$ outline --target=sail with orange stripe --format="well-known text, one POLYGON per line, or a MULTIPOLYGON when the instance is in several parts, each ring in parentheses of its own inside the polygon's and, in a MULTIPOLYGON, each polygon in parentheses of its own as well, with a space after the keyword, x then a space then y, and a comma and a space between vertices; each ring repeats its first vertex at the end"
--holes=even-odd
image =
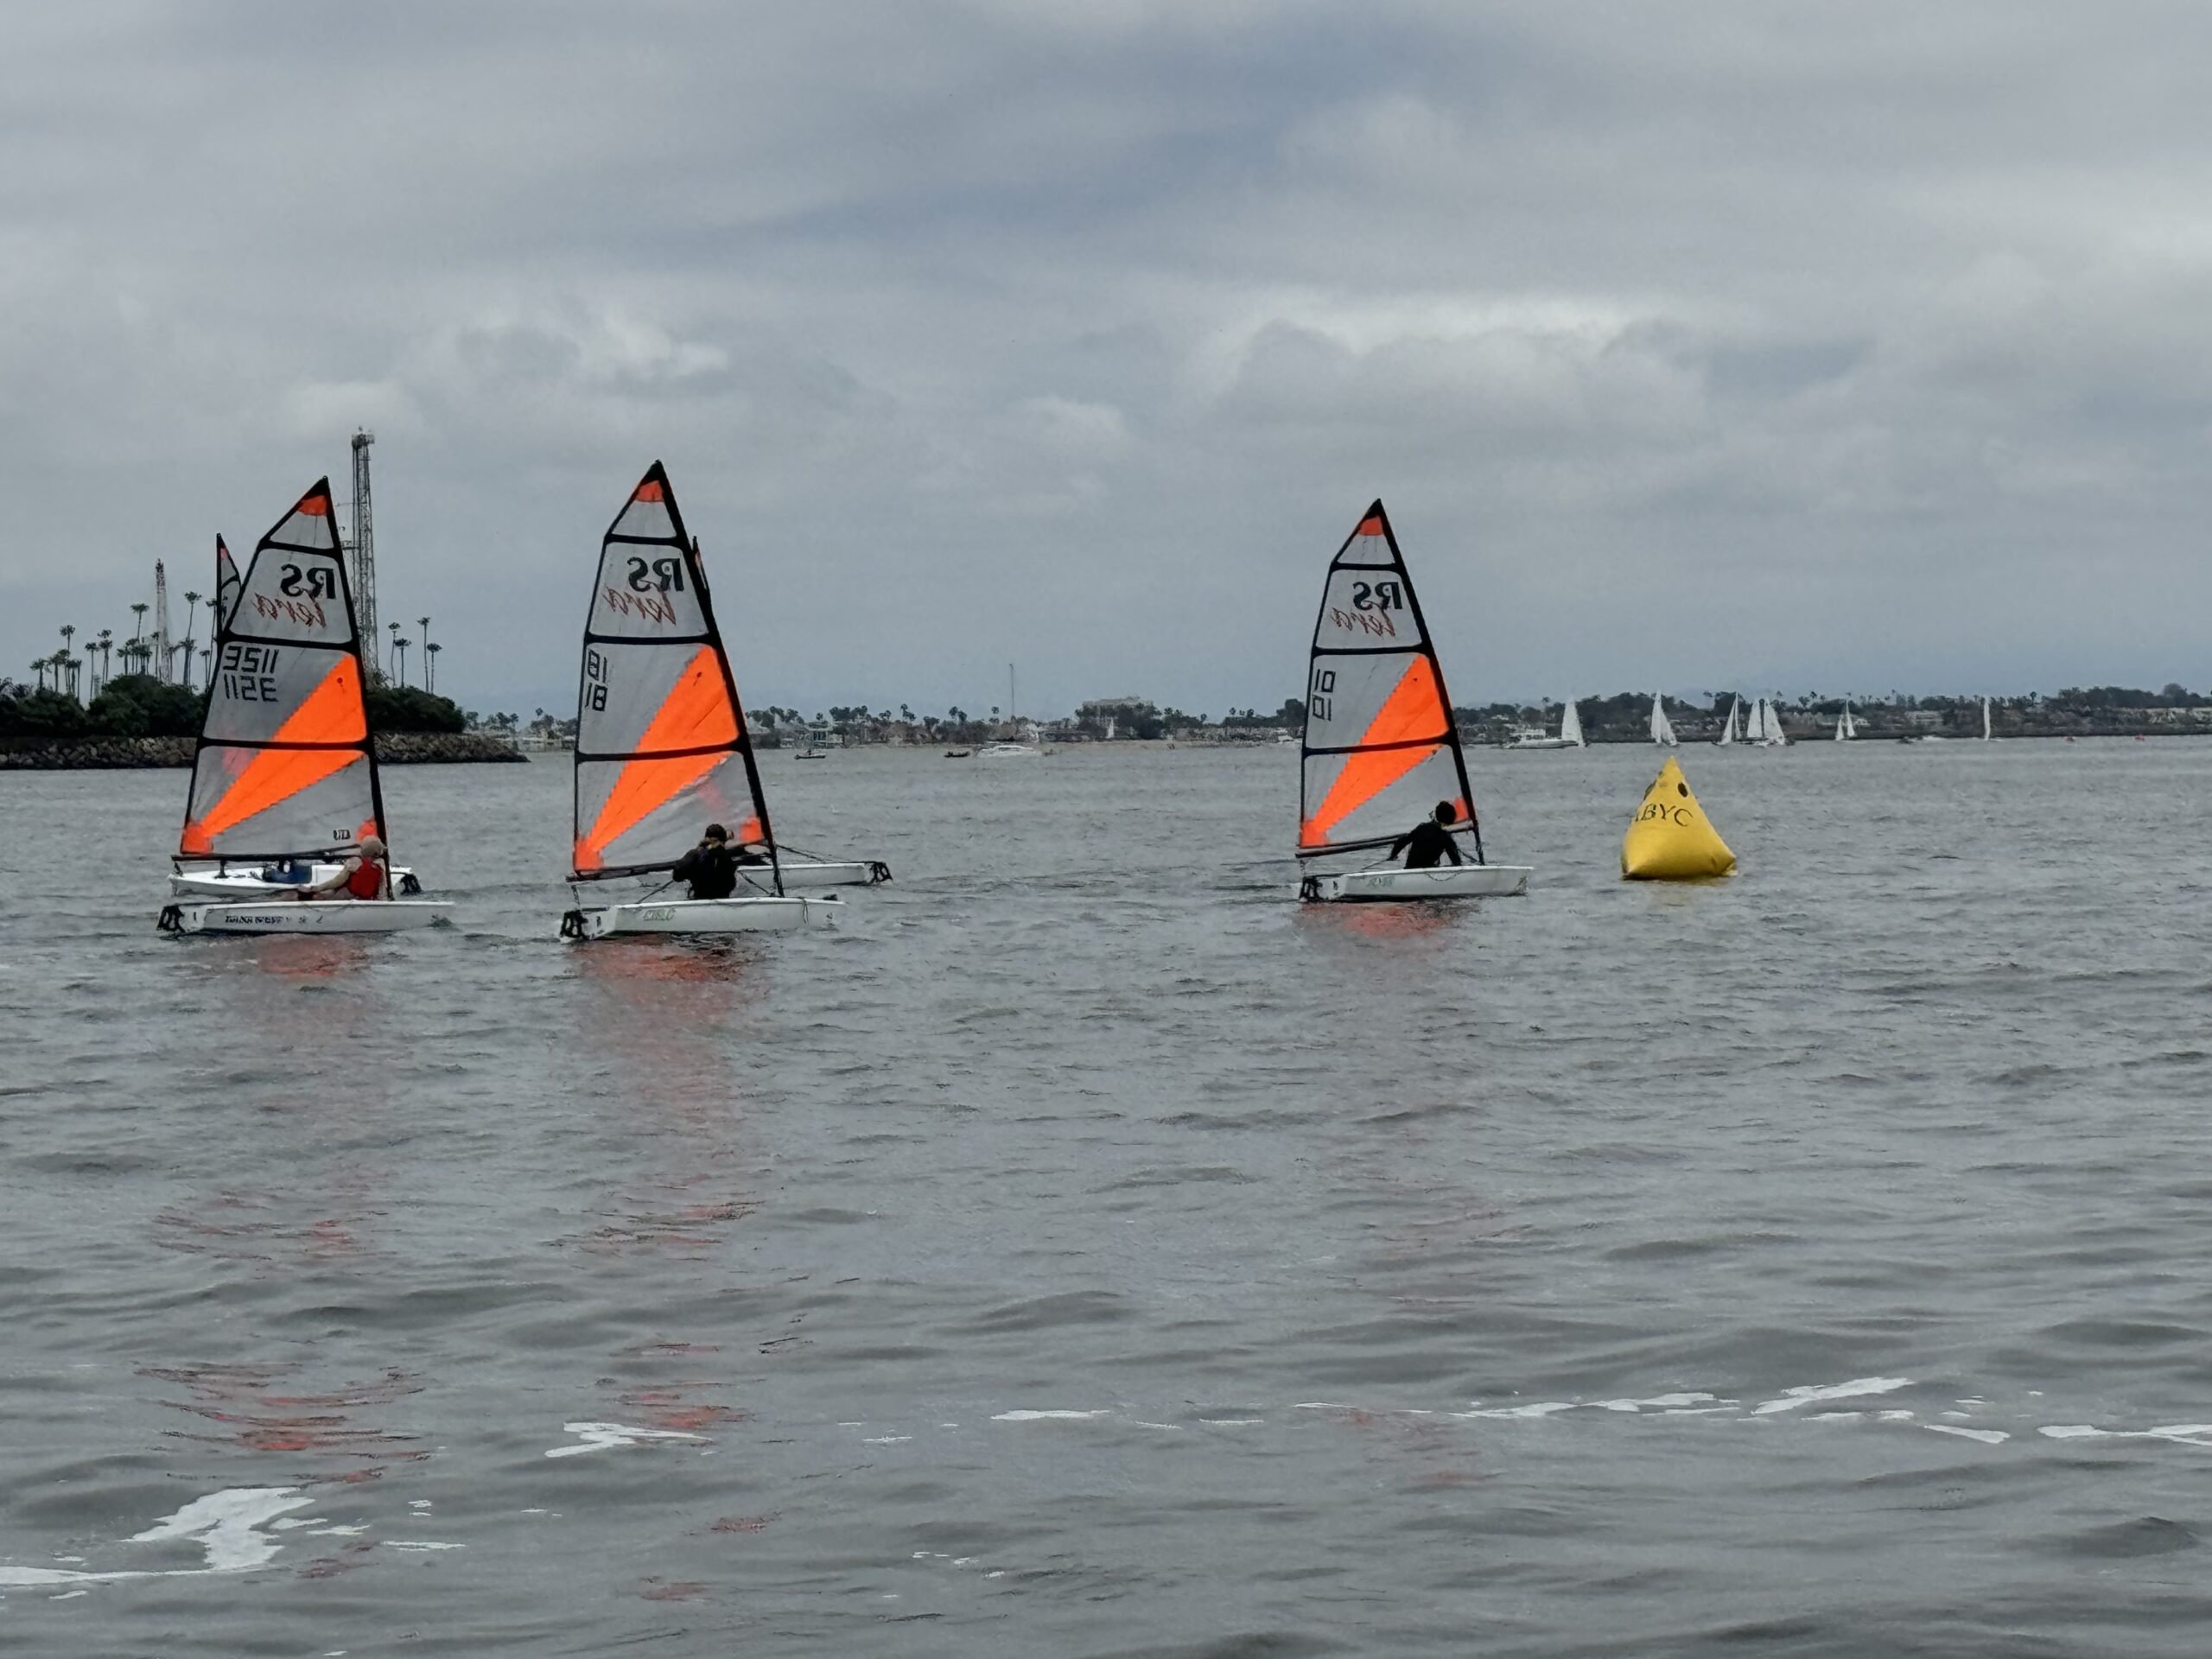
MULTIPOLYGON (((365 834, 383 835, 383 812, 365 700, 365 676, 327 478, 319 481, 257 544, 245 577, 228 595, 219 591, 212 681, 179 850, 181 857, 256 860, 344 856, 365 834)), ((219 539, 219 560, 229 562, 219 539)))
POLYGON ((1303 755, 1301 807, 1297 851, 1300 858, 1388 845, 1448 800, 1457 807, 1456 831, 1472 834, 1478 862, 1481 849, 1464 759, 1438 660, 1382 504, 1376 500, 1331 562, 1311 650, 1303 755))
POLYGON ((584 635, 574 781, 574 874, 585 880, 664 871, 696 843, 709 823, 723 823, 735 842, 766 849, 776 892, 782 884, 748 734, 695 542, 687 534, 664 467, 656 461, 606 533, 584 635))

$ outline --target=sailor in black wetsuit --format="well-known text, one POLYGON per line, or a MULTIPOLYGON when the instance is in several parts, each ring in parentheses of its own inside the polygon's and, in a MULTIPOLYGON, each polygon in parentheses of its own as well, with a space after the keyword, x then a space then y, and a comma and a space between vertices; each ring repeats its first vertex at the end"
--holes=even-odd
POLYGON ((728 848, 727 830, 721 823, 709 823, 700 843, 686 854, 672 867, 671 880, 688 881, 692 899, 720 899, 730 897, 737 886, 739 857, 728 848))
POLYGON ((1395 857, 1402 849, 1405 853, 1404 868, 1412 869, 1432 868, 1447 859, 1455 867, 1464 862, 1448 830, 1459 816, 1453 802, 1439 802, 1433 816, 1393 842, 1388 856, 1395 857))

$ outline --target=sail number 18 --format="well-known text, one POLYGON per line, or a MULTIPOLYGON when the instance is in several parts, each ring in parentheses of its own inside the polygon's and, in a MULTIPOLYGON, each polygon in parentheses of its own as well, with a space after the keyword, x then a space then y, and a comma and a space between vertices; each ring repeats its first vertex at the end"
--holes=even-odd
POLYGON ((1309 691, 1308 711, 1312 718, 1325 721, 1332 718, 1335 671, 1317 666, 1313 670, 1309 691))
POLYGON ((604 654, 594 649, 587 648, 584 658, 584 708, 594 712, 604 711, 607 702, 607 663, 604 654))

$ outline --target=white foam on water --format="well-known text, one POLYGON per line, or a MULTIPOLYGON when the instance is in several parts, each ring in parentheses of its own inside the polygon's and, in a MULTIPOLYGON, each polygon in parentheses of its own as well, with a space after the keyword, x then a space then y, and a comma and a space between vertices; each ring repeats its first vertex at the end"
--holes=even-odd
POLYGON ((393 1550, 410 1551, 449 1551, 461 1549, 466 1547, 459 1543, 415 1540, 393 1540, 384 1541, 382 1548, 393 1550))
POLYGON ((2011 1438, 2008 1433, 1995 1430, 1965 1427, 1942 1423, 1927 1423, 1920 1426, 1929 1431, 1967 1439, 1987 1445, 2002 1444, 2011 1438))
POLYGON ((869 1445, 891 1445, 908 1442, 913 1437, 900 1435, 864 1438, 862 1443, 869 1445))
POLYGON ((1510 1408, 1477 1408, 1446 1414, 1461 1419, 1537 1419, 1578 1408, 1578 1402, 1545 1402, 1510 1408))
POLYGON ((1202 1425, 1222 1427, 1245 1426, 1254 1426, 1264 1424, 1265 1420, 1260 1417, 1230 1419, 1198 1419, 1202 1425))
POLYGON ((548 1458, 564 1458, 614 1447, 632 1446, 655 1440, 702 1441, 704 1437, 695 1433, 603 1422, 570 1422, 563 1424, 563 1432, 577 1435, 582 1443, 550 1448, 543 1454, 548 1458))
POLYGON ((1617 1399, 1590 1402, 1592 1408, 1624 1413, 1635 1413, 1648 1409, 1679 1412, 1722 1410, 1733 1408, 1738 1402, 1732 1401, 1722 1402, 1713 1394, 1700 1392, 1688 1392, 1663 1395, 1643 1399, 1617 1399))
POLYGON ((1017 1409, 995 1414, 993 1421, 1086 1421, 1103 1418, 1113 1414, 1109 1410, 1078 1410, 1059 1409, 1032 1410, 1017 1409))
POLYGON ((2046 1426, 2037 1431, 2044 1437, 2059 1440, 2088 1439, 2156 1440, 2212 1448, 2212 1424, 2188 1424, 2163 1426, 2140 1430, 2107 1430, 2088 1424, 2046 1426))
POLYGON ((1753 1408, 1752 1415, 1767 1415, 1796 1410, 1806 1406, 1827 1401, 1860 1397, 1891 1392, 1912 1385, 1910 1377, 1866 1377, 1831 1385, 1810 1385, 1785 1389, 1777 1399, 1763 1402, 1753 1408))
POLYGON ((110 1582, 139 1579, 239 1573, 264 1565, 279 1553, 281 1543, 258 1529, 294 1510, 308 1506, 313 1501, 293 1488, 253 1487, 220 1491, 194 1500, 124 1541, 134 1543, 162 1542, 182 1539, 196 1540, 206 1555, 205 1565, 194 1568, 89 1570, 0 1567, 0 1586, 25 1586, 110 1582))

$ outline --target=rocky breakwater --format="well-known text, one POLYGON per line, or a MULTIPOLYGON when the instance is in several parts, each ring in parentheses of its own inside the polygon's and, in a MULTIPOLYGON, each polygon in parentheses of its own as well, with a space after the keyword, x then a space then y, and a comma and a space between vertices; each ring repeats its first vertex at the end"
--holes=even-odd
MULTIPOLYGON (((0 747, 0 769, 43 770, 185 767, 191 765, 196 741, 190 736, 8 739, 0 747)), ((378 761, 387 765, 523 762, 528 759, 504 740, 474 734, 391 733, 378 735, 376 745, 378 761)))

